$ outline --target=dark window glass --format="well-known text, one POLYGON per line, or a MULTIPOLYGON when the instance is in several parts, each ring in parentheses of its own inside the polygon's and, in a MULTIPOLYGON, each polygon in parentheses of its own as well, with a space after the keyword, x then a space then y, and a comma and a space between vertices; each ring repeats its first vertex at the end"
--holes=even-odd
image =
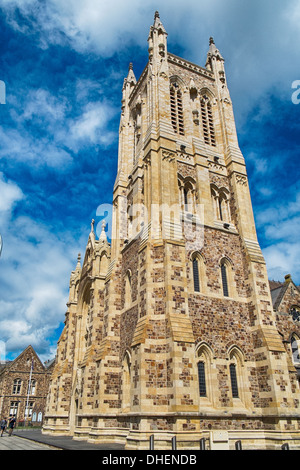
POLYGON ((237 398, 239 397, 237 380, 236 369, 236 365, 234 364, 230 364, 230 376, 231 380, 232 394, 233 398, 237 398))
POLYGON ((229 296, 228 285, 227 278, 226 265, 223 263, 221 266, 221 274, 222 278, 223 292, 224 296, 227 297, 229 296))
POLYGON ((199 362, 198 365, 198 371, 199 385, 199 389, 200 397, 205 397, 206 395, 206 385, 205 370, 205 366, 204 362, 199 362))
POLYGON ((199 264, 197 259, 195 257, 193 260, 193 269, 194 287, 194 291, 199 292, 200 292, 200 288, 199 273, 199 264))

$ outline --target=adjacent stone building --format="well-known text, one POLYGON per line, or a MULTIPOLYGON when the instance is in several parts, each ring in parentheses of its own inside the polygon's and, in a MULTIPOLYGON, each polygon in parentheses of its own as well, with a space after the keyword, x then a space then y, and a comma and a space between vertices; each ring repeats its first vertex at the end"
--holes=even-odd
POLYGON ((17 424, 31 423, 35 425, 42 425, 44 417, 46 402, 51 374, 54 366, 54 361, 51 361, 44 365, 41 361, 32 347, 28 346, 15 360, 6 362, 0 364, 0 418, 7 418, 12 415, 16 417, 17 424))
POLYGON ((64 328, 58 344, 57 357, 48 397, 44 432, 69 435, 94 442, 121 442, 129 449, 149 449, 149 436, 154 435, 155 449, 171 449, 171 437, 176 436, 178 449, 199 449, 199 441, 204 438, 208 448, 234 448, 234 441, 241 440, 243 448, 256 449, 277 448, 287 441, 292 448, 300 445, 300 397, 295 349, 299 347, 300 331, 299 319, 292 309, 299 311, 300 300, 298 288, 288 279, 284 293, 271 292, 281 302, 273 308, 266 266, 257 238, 244 158, 239 148, 231 99, 227 85, 223 58, 211 37, 205 68, 169 53, 167 46, 167 33, 157 12, 148 39, 149 61, 137 82, 131 63, 124 81, 119 139, 118 171, 114 188, 111 244, 107 240, 104 221, 100 238, 96 238, 93 221, 82 266, 80 257, 70 280, 70 293, 64 328))

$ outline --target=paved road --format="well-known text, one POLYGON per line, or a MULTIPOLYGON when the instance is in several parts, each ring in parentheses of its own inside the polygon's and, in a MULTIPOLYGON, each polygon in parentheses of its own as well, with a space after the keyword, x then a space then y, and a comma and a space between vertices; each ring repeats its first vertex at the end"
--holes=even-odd
POLYGON ((49 446, 44 444, 43 444, 33 441, 26 439, 20 437, 15 435, 9 436, 5 433, 1 438, 0 436, 0 450, 59 450, 49 446))

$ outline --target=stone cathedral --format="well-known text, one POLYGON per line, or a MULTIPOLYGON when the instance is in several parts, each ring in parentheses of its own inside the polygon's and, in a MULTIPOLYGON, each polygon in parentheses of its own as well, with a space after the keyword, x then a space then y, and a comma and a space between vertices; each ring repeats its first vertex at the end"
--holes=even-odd
POLYGON ((227 85, 223 58, 211 37, 205 68, 169 53, 167 46, 167 34, 157 11, 148 39, 149 60, 138 81, 131 63, 123 86, 119 138, 118 170, 113 192, 112 232, 108 242, 104 220, 101 235, 96 237, 93 220, 84 259, 80 259, 71 275, 69 300, 64 329, 58 343, 56 362, 50 386, 43 432, 68 435, 98 443, 121 443, 128 449, 149 449, 149 438, 154 435, 155 449, 171 449, 171 438, 176 435, 177 449, 199 449, 199 442, 204 439, 208 449, 232 449, 238 439, 245 449, 276 449, 284 443, 300 448, 300 394, 298 377, 300 338, 300 291, 288 275, 280 291, 273 293, 281 307, 274 310, 265 262, 257 238, 244 158, 239 147, 231 99, 227 85))

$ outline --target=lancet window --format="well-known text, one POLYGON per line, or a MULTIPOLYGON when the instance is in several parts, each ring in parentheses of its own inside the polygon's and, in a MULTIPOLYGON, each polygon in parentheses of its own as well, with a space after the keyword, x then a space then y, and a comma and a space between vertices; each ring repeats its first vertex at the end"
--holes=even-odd
POLYGON ((189 177, 184 179, 180 176, 178 181, 180 194, 180 202, 182 211, 191 212, 191 213, 195 213, 195 208, 196 202, 195 197, 196 193, 195 188, 195 181, 191 178, 189 177))
POLYGON ((132 303, 132 275, 130 270, 128 270, 125 277, 125 302, 124 304, 125 308, 130 308, 130 307, 132 303))
POLYGON ((222 280, 223 294, 225 297, 229 297, 228 277, 227 270, 227 265, 225 261, 222 261, 221 264, 221 276, 222 280))
POLYGON ((224 187, 219 189, 216 185, 212 184, 211 187, 211 194, 214 210, 215 219, 220 220, 226 222, 230 222, 231 220, 229 202, 229 191, 224 187))
POLYGON ((206 282, 207 284, 206 275, 205 262, 202 255, 197 251, 192 254, 190 260, 191 258, 191 264, 190 264, 192 276, 193 287, 193 291, 197 293, 197 292, 206 293, 206 282))

